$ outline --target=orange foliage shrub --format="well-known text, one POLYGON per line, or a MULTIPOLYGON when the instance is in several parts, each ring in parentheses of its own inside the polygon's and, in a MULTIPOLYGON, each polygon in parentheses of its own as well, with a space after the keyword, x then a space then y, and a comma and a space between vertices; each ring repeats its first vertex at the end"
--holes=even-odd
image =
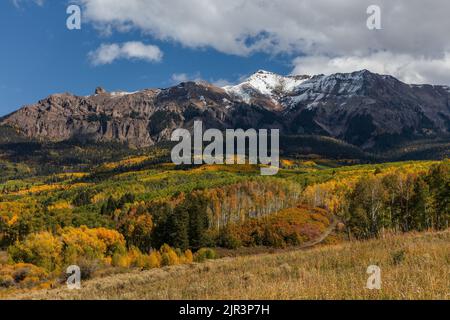
POLYGON ((15 245, 9 247, 8 252, 11 261, 18 262, 29 263, 43 268, 49 271, 60 270, 64 265, 76 264, 91 260, 96 260, 106 263, 112 260, 112 255, 122 254, 126 252, 125 240, 121 234, 116 231, 103 228, 91 229, 83 226, 79 228, 70 227, 60 230, 60 235, 54 235, 48 232, 43 232, 31 234, 22 242, 16 242, 15 245))
POLYGON ((71 227, 62 229, 61 237, 65 250, 64 254, 65 262, 69 264, 74 263, 81 258, 104 260, 105 257, 111 257, 116 254, 120 254, 126 252, 125 241, 122 235, 116 231, 103 228, 91 229, 84 226, 78 228, 71 227))
POLYGON ((132 267, 144 269, 158 268, 162 266, 167 266, 192 263, 194 259, 193 253, 189 250, 185 250, 184 254, 181 250, 172 248, 166 244, 161 247, 159 251, 153 250, 148 254, 143 254, 138 248, 134 247, 130 248, 127 252, 115 254, 112 258, 112 265, 123 268, 128 268, 132 267))
POLYGON ((179 257, 175 251, 171 247, 166 244, 162 246, 160 250, 161 254, 161 265, 163 266, 167 266, 180 264, 180 260, 179 257))
POLYGON ((99 240, 103 242, 106 246, 106 250, 105 255, 110 256, 117 252, 125 252, 126 248, 125 240, 122 234, 114 230, 103 228, 99 228, 95 229, 90 229, 95 233, 99 240))
POLYGON ((9 248, 9 260, 19 264, 0 266, 0 287, 20 286, 29 287, 42 287, 49 286, 48 277, 48 270, 54 276, 63 270, 64 266, 75 264, 80 266, 83 279, 88 279, 100 268, 110 265, 123 268, 135 268, 148 269, 174 265, 191 263, 195 260, 193 254, 189 249, 184 252, 178 249, 174 249, 165 244, 159 250, 153 250, 148 254, 144 254, 136 247, 126 248, 126 243, 123 236, 116 231, 103 228, 91 229, 84 226, 79 228, 69 227, 60 230, 56 236, 48 232, 30 234, 23 242, 18 242, 9 248))
POLYGON ((192 263, 193 261, 193 255, 192 251, 188 249, 184 252, 184 256, 182 260, 184 264, 185 263, 192 263))
POLYGON ((161 267, 161 262, 162 258, 160 252, 158 251, 152 251, 149 256, 149 267, 152 268, 157 268, 161 267))
POLYGON ((86 227, 77 228, 71 227, 62 229, 61 237, 65 250, 65 262, 69 264, 75 264, 79 258, 96 259, 102 259, 107 251, 107 247, 105 243, 99 239, 96 232, 86 227))
POLYGON ((57 269, 61 265, 62 259, 62 243, 54 236, 48 232, 41 232, 39 233, 31 234, 22 242, 18 242, 14 245, 9 247, 8 251, 10 256, 13 261, 18 262, 30 263, 50 271, 57 269))
POLYGON ((43 284, 48 280, 49 274, 44 269, 31 264, 21 263, 11 265, 4 265, 0 267, 0 287, 10 287, 14 286, 26 288, 32 287, 38 285, 43 284))
POLYGON ((143 269, 149 269, 153 267, 151 262, 150 255, 146 255, 142 253, 137 247, 131 247, 128 252, 121 254, 116 254, 113 256, 112 263, 115 266, 126 268, 135 267, 143 269))
POLYGON ((218 243, 222 246, 230 248, 235 248, 241 245, 246 247, 255 246, 265 246, 278 247, 295 246, 318 237, 323 233, 330 223, 327 211, 319 208, 312 208, 305 206, 300 206, 283 210, 276 214, 259 219, 254 219, 248 220, 240 225, 231 225, 223 229, 219 234, 218 243))

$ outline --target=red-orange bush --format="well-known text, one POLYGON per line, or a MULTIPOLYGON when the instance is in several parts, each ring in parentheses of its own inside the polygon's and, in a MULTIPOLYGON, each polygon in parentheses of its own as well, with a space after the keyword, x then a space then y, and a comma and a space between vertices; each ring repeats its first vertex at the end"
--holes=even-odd
POLYGON ((325 231, 330 222, 326 211, 318 208, 312 208, 305 206, 300 206, 283 210, 276 214, 257 219, 250 219, 240 225, 230 225, 222 229, 219 234, 217 242, 221 246, 229 248, 235 248, 239 246, 258 246, 262 245, 266 246, 277 247, 295 246, 318 237, 325 231))

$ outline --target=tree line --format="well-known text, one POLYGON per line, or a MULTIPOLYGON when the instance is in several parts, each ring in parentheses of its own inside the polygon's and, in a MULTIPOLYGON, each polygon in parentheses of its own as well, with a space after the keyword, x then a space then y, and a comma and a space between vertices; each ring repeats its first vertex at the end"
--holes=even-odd
POLYGON ((450 160, 433 166, 427 171, 401 168, 395 169, 389 169, 385 171, 379 169, 372 173, 356 178, 347 178, 337 181, 335 180, 307 187, 302 194, 302 201, 314 206, 322 207, 339 216, 345 224, 349 236, 359 238, 367 238, 376 237, 386 230, 392 230, 401 232, 431 230, 439 230, 448 228, 450 217, 450 160))

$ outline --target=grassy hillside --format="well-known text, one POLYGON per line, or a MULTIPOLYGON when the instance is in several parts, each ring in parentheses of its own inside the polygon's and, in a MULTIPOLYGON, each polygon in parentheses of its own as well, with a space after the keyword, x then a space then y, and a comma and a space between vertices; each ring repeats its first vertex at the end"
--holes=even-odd
POLYGON ((320 247, 308 250, 302 250, 220 259, 200 264, 193 264, 115 275, 84 282, 80 291, 69 291, 63 287, 51 290, 29 292, 10 297, 24 299, 449 299, 450 271, 450 254, 449 250, 450 230, 438 233, 415 233, 403 235, 387 235, 381 239, 362 242, 349 242, 338 245, 320 247), (366 270, 369 265, 378 265, 382 271, 382 290, 369 290, 365 288, 368 277, 366 270))
MULTIPOLYGON (((174 166, 167 158, 167 149, 156 148, 129 152, 111 145, 100 148, 87 144, 74 149, 64 143, 55 148, 39 144, 35 151, 23 152, 22 148, 0 150, 0 203, 0 297, 21 290, 52 288, 63 282, 67 266, 75 264, 80 266, 85 274, 82 279, 97 279, 107 274, 147 270, 134 276, 138 278, 172 272, 162 268, 176 265, 176 272, 195 272, 189 278, 203 267, 189 263, 213 258, 215 251, 232 256, 247 253, 277 251, 315 245, 337 225, 338 232, 321 244, 334 244, 347 239, 359 240, 377 238, 388 232, 404 232, 448 229, 450 218, 450 160, 363 164, 346 153, 337 159, 327 159, 316 156, 282 158, 279 174, 271 177, 261 176, 259 167, 248 165, 174 166)), ((290 278, 297 281, 298 263, 289 259, 275 266, 284 265, 290 278)), ((219 266, 218 274, 234 273, 223 260, 223 266, 207 263, 208 268, 219 266)), ((214 292, 214 297, 238 297, 233 289, 214 292)), ((248 261, 250 280, 262 273, 248 261)), ((240 258, 230 264, 245 265, 250 258, 240 258)), ((189 297, 190 288, 186 288, 175 297, 189 297)), ((278 279, 266 280, 262 274, 264 283, 276 285, 278 279)), ((392 253, 397 259, 403 259, 405 253, 392 253)), ((341 268, 335 262, 327 272, 341 268)), ((337 249, 346 256, 347 245, 337 249)), ((305 270, 313 269, 302 259, 298 264, 306 264, 305 270)), ((166 287, 167 294, 177 287, 173 279, 174 288, 166 287)), ((273 291, 269 297, 277 297, 273 291)))

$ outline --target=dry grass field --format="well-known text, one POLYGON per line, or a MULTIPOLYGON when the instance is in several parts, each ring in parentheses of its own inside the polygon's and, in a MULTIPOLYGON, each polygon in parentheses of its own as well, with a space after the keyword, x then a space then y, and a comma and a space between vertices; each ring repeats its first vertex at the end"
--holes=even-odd
POLYGON ((9 298, 18 299, 450 299, 450 231, 438 233, 416 233, 404 235, 389 235, 381 239, 364 242, 350 242, 339 245, 317 247, 312 249, 220 259, 204 263, 170 267, 147 271, 113 275, 84 282, 80 291, 70 291, 63 287, 48 290, 25 292, 9 298), (369 265, 378 265, 382 271, 382 290, 369 290, 365 288, 368 277, 366 270, 369 265))

